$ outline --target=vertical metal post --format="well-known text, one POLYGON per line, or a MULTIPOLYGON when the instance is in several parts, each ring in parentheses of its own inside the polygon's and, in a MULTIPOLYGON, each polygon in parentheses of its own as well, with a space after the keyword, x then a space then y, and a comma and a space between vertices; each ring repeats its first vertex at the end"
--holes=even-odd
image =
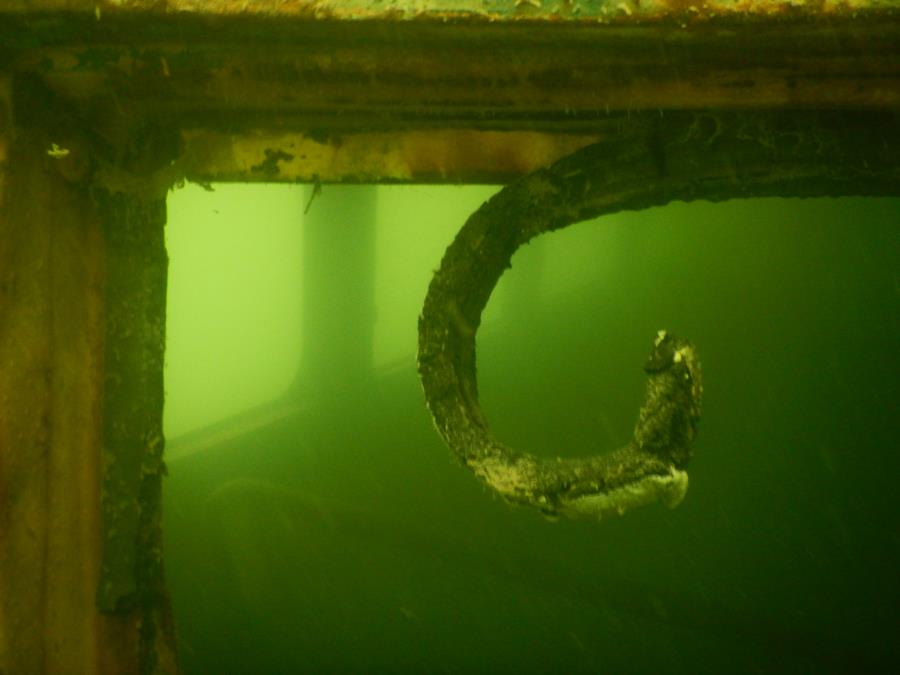
POLYGON ((161 473, 162 339, 165 304, 164 202, 128 195, 105 196, 91 181, 90 132, 36 79, 0 82, 0 200, 0 672, 21 675, 94 675, 104 673, 176 674, 174 635, 162 579, 159 544, 159 494, 161 473))
POLYGON ((161 529, 161 492, 164 473, 162 424, 164 393, 163 378, 164 360, 167 272, 168 262, 164 238, 166 208, 164 196, 148 197, 99 191, 96 197, 106 243, 105 369, 103 403, 102 555, 96 601, 101 611, 124 616, 131 614, 139 616, 138 660, 143 673, 170 673, 176 671, 169 600, 164 586, 161 529))
POLYGON ((76 675, 105 672, 116 663, 105 643, 118 641, 122 625, 99 613, 94 604, 99 558, 100 504, 100 439, 104 330, 103 322, 104 250, 102 234, 86 191, 67 181, 57 160, 46 153, 52 142, 64 143, 58 135, 27 120, 32 111, 18 104, 7 83, 2 109, 4 157, 0 205, 0 673, 69 673, 76 675), (25 113, 24 120, 12 119, 17 108, 25 113))
MULTIPOLYGON (((295 387, 304 395, 316 399, 327 398, 365 383, 371 376, 373 339, 375 315, 374 295, 376 199, 377 188, 373 186, 336 186, 325 186, 311 202, 303 223, 302 326, 301 366, 295 387)), ((307 191, 307 202, 314 194, 307 191)))

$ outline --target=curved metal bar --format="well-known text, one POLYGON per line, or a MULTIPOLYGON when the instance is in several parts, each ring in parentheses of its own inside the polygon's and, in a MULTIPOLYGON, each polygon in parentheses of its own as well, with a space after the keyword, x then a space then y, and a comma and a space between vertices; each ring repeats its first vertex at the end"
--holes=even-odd
POLYGON ((544 459, 508 448, 491 434, 477 396, 475 338, 484 306, 516 249, 536 235, 607 213, 667 204, 671 200, 711 200, 771 196, 794 197, 900 194, 900 122, 894 113, 789 111, 776 113, 714 112, 670 114, 624 120, 616 137, 581 150, 502 189, 471 216, 448 249, 430 285, 419 322, 418 367, 428 406, 438 431, 455 455, 490 487, 511 502, 534 506, 548 514, 605 516, 660 499, 672 507, 681 501, 687 488, 687 466, 700 412, 701 379, 698 358, 690 343, 660 332, 645 368, 649 376, 647 394, 631 441, 623 448, 593 457, 574 459, 544 459))

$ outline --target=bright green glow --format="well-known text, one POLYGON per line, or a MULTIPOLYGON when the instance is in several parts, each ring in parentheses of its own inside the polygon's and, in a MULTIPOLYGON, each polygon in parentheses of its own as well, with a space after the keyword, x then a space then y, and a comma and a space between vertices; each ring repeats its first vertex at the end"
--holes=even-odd
POLYGON ((433 273, 438 267, 444 252, 466 220, 479 206, 500 188, 493 186, 384 186, 379 189, 378 200, 377 256, 375 274, 377 315, 374 338, 374 360, 376 367, 406 357, 414 359, 417 346, 417 320, 433 273))
POLYGON ((299 187, 268 185, 227 185, 210 192, 192 185, 168 195, 167 245, 170 258, 168 295, 165 432, 168 438, 201 427, 276 397, 290 383, 299 363, 301 227, 303 190, 299 187))
MULTIPOLYGON (((305 194, 302 185, 219 185, 213 193, 191 185, 168 196, 167 244, 170 258, 167 335, 165 432, 169 438, 216 422, 278 397, 292 381, 300 365, 302 308, 301 303, 302 229, 305 194)), ((377 207, 373 362, 376 368, 405 360, 414 364, 417 343, 417 321, 430 279, 448 246, 471 213, 500 188, 495 186, 380 186, 377 207)), ((584 224, 538 239, 515 254, 512 268, 502 278, 486 310, 480 334, 486 334, 504 320, 527 321, 537 303, 549 302, 590 279, 605 278, 616 268, 611 227, 594 228, 584 224)))
MULTIPOLYGON (((300 357, 302 213, 305 206, 303 186, 265 185, 218 185, 213 193, 191 185, 168 196, 167 244, 170 258, 167 335, 165 432, 170 438, 220 420, 277 397, 289 385, 297 371, 300 357)), ((417 319, 428 284, 446 248, 468 216, 496 191, 498 187, 398 186, 379 188, 375 284, 376 320, 372 358, 376 367, 404 358, 414 362, 417 342, 417 319)))

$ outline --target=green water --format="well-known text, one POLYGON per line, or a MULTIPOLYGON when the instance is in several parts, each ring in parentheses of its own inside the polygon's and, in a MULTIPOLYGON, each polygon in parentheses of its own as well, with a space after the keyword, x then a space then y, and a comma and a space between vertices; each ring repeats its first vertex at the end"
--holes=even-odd
POLYGON ((493 188, 379 188, 374 251, 373 375, 317 400, 315 382, 303 388, 303 401, 284 393, 304 357, 297 335, 311 327, 299 302, 297 266, 303 264, 303 191, 220 187, 208 198, 176 194, 170 201, 170 302, 167 427, 172 451, 165 491, 166 561, 185 673, 563 673, 875 673, 895 669, 900 591, 900 489, 900 200, 767 200, 685 204, 600 219, 540 238, 518 253, 488 307, 478 339, 480 397, 495 434, 513 447, 549 456, 585 454, 613 449, 628 440, 643 392, 642 364, 657 330, 663 327, 695 341, 705 369, 704 412, 685 501, 674 510, 654 505, 605 522, 554 522, 494 498, 454 461, 431 426, 415 370, 416 319, 430 275, 459 225, 493 188), (298 403, 301 411, 234 431, 235 414, 274 399, 278 405, 298 403), (216 255, 196 264, 197 240, 219 236, 216 255))

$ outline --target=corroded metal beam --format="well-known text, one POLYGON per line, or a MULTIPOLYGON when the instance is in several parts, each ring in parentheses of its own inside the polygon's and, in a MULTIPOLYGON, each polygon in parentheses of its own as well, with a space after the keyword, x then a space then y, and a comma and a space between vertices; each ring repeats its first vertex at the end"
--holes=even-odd
POLYGON ((606 517, 658 499, 674 507, 687 491, 687 467, 700 413, 701 383, 699 361, 692 345, 660 331, 645 368, 649 382, 631 441, 615 451, 588 457, 539 456, 510 448, 494 436, 479 403, 476 370, 476 335, 485 305, 516 250, 536 236, 605 214, 699 199, 714 201, 753 197, 885 196, 898 194, 900 182, 900 126, 897 115, 871 112, 757 111, 736 113, 671 115, 664 120, 635 117, 612 141, 591 146, 506 186, 472 214, 447 250, 430 284, 419 323, 418 368, 436 428, 458 459, 489 487, 510 502, 533 506, 550 515, 606 517))
POLYGON ((0 669, 1 673, 87 675, 99 673, 176 673, 174 633, 162 580, 160 545, 160 512, 162 380, 162 326, 165 298, 165 267, 153 259, 163 248, 164 204, 145 205, 139 196, 118 194, 113 208, 108 198, 88 185, 89 174, 78 149, 85 141, 71 113, 45 92, 0 79, 0 586, 0 669))
POLYGON ((300 182, 353 182, 364 183, 397 182, 436 183, 451 181, 470 183, 501 183, 549 164, 578 149, 601 140, 600 134, 553 134, 530 131, 483 131, 468 129, 446 129, 380 132, 362 132, 319 138, 299 132, 261 132, 243 135, 233 135, 211 130, 191 129, 183 133, 183 176, 189 180, 202 183, 227 181, 300 182))
POLYGON ((182 130, 188 150, 182 175, 199 180, 277 180, 500 181, 532 170, 604 134, 611 120, 638 110, 815 108, 900 109, 900 11, 896 3, 876 0, 800 3, 779 0, 734 2, 542 0, 478 2, 463 0, 381 3, 368 0, 328 1, 110 0, 91 3, 45 0, 0 9, 0 55, 10 71, 36 75, 73 104, 97 131, 96 154, 121 142, 122 130, 148 122, 182 130), (501 132, 531 133, 523 147, 531 147, 540 133, 547 155, 509 162, 517 138, 501 132), (446 148, 480 148, 474 153, 446 152, 446 148))
POLYGON ((88 3, 75 0, 15 0, 6 3, 5 12, 34 16, 64 12, 96 18, 131 15, 137 13, 160 17, 175 15, 186 17, 262 17, 283 19, 328 20, 350 23, 364 21, 421 22, 425 21, 487 23, 525 23, 544 22, 626 24, 641 22, 674 22, 685 25, 728 19, 751 20, 769 20, 775 18, 858 16, 868 12, 888 12, 896 8, 895 0, 817 0, 813 2, 798 0, 648 0, 398 0, 388 3, 377 0, 186 0, 94 0, 88 3))

